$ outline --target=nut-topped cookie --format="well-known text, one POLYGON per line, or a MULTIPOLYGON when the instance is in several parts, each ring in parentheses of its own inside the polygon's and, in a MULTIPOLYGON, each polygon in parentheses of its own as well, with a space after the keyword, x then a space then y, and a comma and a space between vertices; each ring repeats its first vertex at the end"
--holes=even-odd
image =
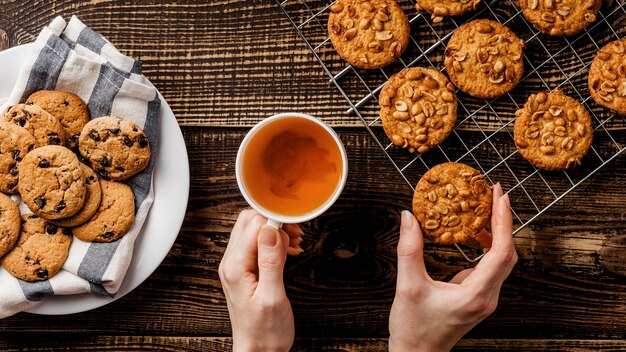
POLYGON ((27 154, 19 166, 19 179, 18 188, 23 200, 32 212, 47 219, 57 219, 69 217, 77 213, 83 206, 86 194, 85 178, 77 156, 67 148, 59 146, 45 146, 36 149, 27 154))
POLYGON ((523 56, 524 41, 519 38, 508 28, 494 21, 483 19, 478 19, 463 25, 457 29, 451 37, 445 51, 445 58, 444 63, 451 80, 460 90, 474 97, 487 99, 499 97, 511 91, 521 79, 524 71, 523 56))
POLYGON ((22 160, 34 147, 37 142, 33 136, 24 128, 4 121, 0 121, 0 192, 11 194, 17 193, 18 176, 19 172, 19 165, 22 160))
POLYGON ((591 24, 596 21, 598 12, 602 4, 602 0, 519 0, 524 17, 534 25, 538 30, 549 35, 558 37, 573 35, 580 32, 591 24))
POLYGON ((3 194, 0 194, 0 258, 13 248, 19 236, 21 225, 20 211, 17 204, 7 196, 3 194))
POLYGON ((407 149, 412 152, 424 153, 434 146, 438 145, 446 139, 455 126, 457 115, 457 101, 453 86, 443 74, 433 69, 417 67, 404 69, 391 77, 380 93, 379 102, 381 109, 380 115, 385 132, 395 146, 407 149))
POLYGON ((599 50, 590 67, 588 84, 592 98, 599 104, 617 112, 621 115, 626 115, 626 39, 621 39, 609 43, 599 50))
POLYGON ((126 179, 143 170, 148 164, 150 157, 150 146, 146 134, 133 122, 115 117, 107 116, 91 120, 84 128, 79 139, 79 149, 81 154, 90 162, 93 169, 104 178, 117 181, 126 179))
POLYGON ((342 58, 353 66, 365 69, 374 69, 388 65, 401 55, 408 45, 410 29, 408 19, 398 4, 393 0, 340 0, 331 6, 328 21, 328 30, 333 47, 342 58))
POLYGON ((419 12, 425 10, 432 15, 431 16, 433 23, 437 23, 443 21, 444 17, 461 15, 476 9, 482 0, 417 0, 415 4, 416 10, 419 12))
POLYGON ((51 223, 65 227, 74 227, 83 224, 91 218, 99 208, 102 196, 101 188, 99 179, 96 173, 89 167, 81 163, 80 166, 85 177, 86 193, 84 204, 80 211, 71 217, 55 220, 47 220, 51 223))
POLYGON ((424 235, 435 243, 448 244, 460 243, 472 238, 482 230, 487 225, 491 215, 492 203, 492 191, 485 178, 479 171, 465 164, 449 162, 434 167, 423 175, 416 187, 413 199, 413 212, 420 224, 424 235))
POLYGON ((78 144, 78 138, 85 124, 89 122, 89 111, 84 101, 74 93, 62 91, 41 90, 30 95, 27 99, 27 103, 33 103, 39 106, 57 118, 63 126, 65 130, 67 138, 67 148, 74 149, 78 144))
POLYGON ((117 240, 124 236, 130 229, 134 222, 135 208, 134 195, 131 188, 127 185, 122 183, 104 180, 101 180, 102 196, 101 204, 95 214, 89 221, 82 225, 73 229, 74 235, 82 241, 91 242, 112 242, 117 240))
POLYGON ((514 138, 516 146, 522 156, 538 168, 551 171, 570 169, 580 164, 592 143, 593 137, 593 128, 590 115, 581 103, 572 98, 565 95, 560 89, 556 89, 553 93, 543 92, 531 95, 524 107, 516 112, 516 119, 514 129, 514 138))
POLYGON ((52 115, 39 106, 34 104, 18 104, 11 107, 4 116, 4 121, 12 123, 24 128, 35 137, 37 143, 37 147, 48 145, 59 145, 64 146, 66 142, 66 137, 64 129, 62 125, 57 118, 52 115))
POLYGON ((73 238, 71 230, 46 223, 44 219, 32 214, 22 215, 22 228, 16 245, 2 260, 2 265, 10 274, 19 279, 30 282, 45 280, 50 278, 56 275, 66 261, 73 238))

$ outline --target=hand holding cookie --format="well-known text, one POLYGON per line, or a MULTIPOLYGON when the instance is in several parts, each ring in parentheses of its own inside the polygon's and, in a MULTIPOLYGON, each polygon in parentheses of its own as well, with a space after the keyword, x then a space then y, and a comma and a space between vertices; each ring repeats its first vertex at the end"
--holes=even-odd
POLYGON ((279 230, 266 225, 268 220, 253 210, 245 210, 240 215, 233 229, 225 252, 219 267, 219 275, 226 298, 232 326, 234 351, 268 350, 275 351, 288 351, 294 340, 295 332, 293 312, 285 291, 283 280, 283 271, 287 254, 295 255, 301 253, 300 246, 302 232, 298 225, 286 224, 279 230))
POLYGON ((398 248, 398 272, 396 294, 390 314, 389 328, 390 334, 389 351, 449 351, 461 337, 495 310, 501 286, 512 270, 517 261, 517 256, 512 237, 512 218, 508 195, 504 195, 499 183, 493 190, 493 206, 491 222, 492 237, 484 231, 477 238, 483 246, 486 253, 477 266, 460 272, 449 282, 434 281, 426 271, 423 254, 423 238, 419 224, 410 212, 403 211, 398 248))

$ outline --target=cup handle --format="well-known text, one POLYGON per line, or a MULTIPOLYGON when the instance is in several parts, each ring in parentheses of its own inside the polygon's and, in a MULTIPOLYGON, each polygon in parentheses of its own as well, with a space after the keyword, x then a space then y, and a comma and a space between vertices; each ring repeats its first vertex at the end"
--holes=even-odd
POLYGON ((268 225, 276 229, 280 229, 282 227, 283 223, 275 221, 276 220, 268 219, 267 224, 268 225))

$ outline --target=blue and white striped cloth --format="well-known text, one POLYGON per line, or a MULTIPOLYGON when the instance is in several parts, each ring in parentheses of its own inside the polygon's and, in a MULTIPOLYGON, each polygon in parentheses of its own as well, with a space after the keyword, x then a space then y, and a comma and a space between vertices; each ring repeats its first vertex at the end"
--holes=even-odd
MULTIPOLYGON (((139 234, 154 199, 152 176, 155 165, 159 127, 161 102, 156 90, 141 73, 141 62, 121 54, 112 44, 74 17, 67 23, 60 16, 43 29, 35 42, 29 57, 23 64, 18 80, 9 99, 0 109, 0 114, 5 112, 11 105, 24 102, 31 93, 42 89, 70 91, 81 97, 87 104, 92 118, 110 115, 133 121, 144 129, 150 142, 152 155, 149 165, 145 170, 127 181, 134 191, 136 207, 136 219, 134 225, 126 236, 114 243, 87 243, 74 238, 68 258, 61 271, 49 280, 32 283, 24 282, 13 277, 4 269, 0 267, 0 319, 30 308, 39 303, 48 295, 69 295, 83 293, 90 293, 103 296, 112 296, 119 290, 131 260, 135 240, 139 234)), ((23 213, 30 213, 18 197, 13 197, 19 203, 23 213)))

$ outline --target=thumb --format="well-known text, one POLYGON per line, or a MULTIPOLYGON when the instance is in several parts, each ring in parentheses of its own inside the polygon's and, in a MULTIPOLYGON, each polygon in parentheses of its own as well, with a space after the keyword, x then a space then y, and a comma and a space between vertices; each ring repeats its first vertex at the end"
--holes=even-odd
POLYGON ((284 266, 286 259, 286 251, 285 240, 278 230, 268 225, 264 225, 261 229, 258 238, 258 261, 259 275, 258 290, 264 293, 271 294, 276 293, 279 291, 284 292, 283 276, 284 266))
POLYGON ((403 282, 407 284, 410 283, 414 284, 418 282, 420 278, 428 277, 425 267, 423 255, 423 239, 421 230, 419 225, 413 214, 406 210, 402 212, 400 231, 400 236, 397 249, 398 261, 398 275, 397 279, 399 283, 403 282))

